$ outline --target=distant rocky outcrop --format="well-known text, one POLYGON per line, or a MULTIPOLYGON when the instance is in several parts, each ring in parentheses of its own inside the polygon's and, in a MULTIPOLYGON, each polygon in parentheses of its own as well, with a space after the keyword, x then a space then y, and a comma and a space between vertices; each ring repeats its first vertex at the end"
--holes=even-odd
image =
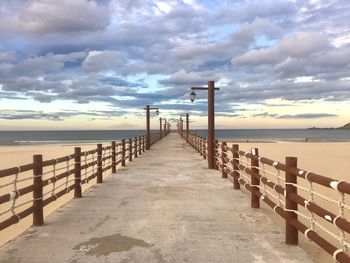
POLYGON ((339 129, 350 129, 350 123, 347 124, 343 126, 338 128, 339 129))
POLYGON ((321 128, 315 127, 309 128, 307 129, 314 130, 328 130, 337 129, 341 129, 350 130, 350 123, 347 124, 341 127, 335 128, 330 128, 332 127, 326 128, 321 128))

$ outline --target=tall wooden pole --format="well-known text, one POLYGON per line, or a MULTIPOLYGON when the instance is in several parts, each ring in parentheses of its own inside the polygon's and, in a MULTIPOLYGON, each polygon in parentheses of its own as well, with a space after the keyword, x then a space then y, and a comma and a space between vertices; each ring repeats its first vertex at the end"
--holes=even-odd
POLYGON ((209 169, 214 169, 214 150, 215 130, 215 123, 214 110, 215 112, 214 105, 214 93, 215 95, 214 89, 215 89, 214 85, 214 81, 208 81, 208 165, 209 169))
POLYGON ((146 150, 149 150, 150 148, 150 106, 148 105, 146 105, 146 128, 147 132, 146 130, 147 135, 146 142, 146 150))

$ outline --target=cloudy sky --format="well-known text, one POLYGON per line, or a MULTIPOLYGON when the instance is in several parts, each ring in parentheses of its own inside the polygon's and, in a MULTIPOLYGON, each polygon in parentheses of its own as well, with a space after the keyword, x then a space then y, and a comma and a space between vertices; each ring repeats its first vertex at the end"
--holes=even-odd
MULTIPOLYGON (((181 113, 188 112, 192 115, 193 127, 202 128, 206 123, 206 93, 198 92, 198 99, 192 104, 188 98, 191 86, 206 85, 208 80, 213 80, 220 89, 216 94, 216 123, 218 128, 292 128, 340 126, 350 121, 350 4, 348 0, 153 0, 0 0, 0 130, 56 129, 136 129, 144 127, 144 105, 149 104, 159 106, 162 117, 174 120, 181 113)), ((157 124, 157 117, 153 116, 153 125, 157 124)))

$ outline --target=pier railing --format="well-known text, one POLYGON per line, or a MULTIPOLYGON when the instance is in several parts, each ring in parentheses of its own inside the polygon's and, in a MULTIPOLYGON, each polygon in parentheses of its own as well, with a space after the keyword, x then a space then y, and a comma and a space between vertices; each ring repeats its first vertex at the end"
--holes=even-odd
MULTIPOLYGON (((285 163, 278 162, 259 155, 258 149, 254 148, 249 152, 242 151, 237 144, 229 145, 225 142, 215 140, 215 159, 216 169, 221 171, 222 178, 228 178, 232 180, 234 189, 244 188, 250 192, 251 208, 259 208, 261 200, 285 221, 285 240, 287 244, 298 245, 298 231, 304 235, 308 240, 312 241, 332 256, 336 262, 350 262, 349 252, 350 246, 349 240, 350 228, 350 207, 346 202, 350 197, 350 182, 340 181, 298 168, 296 157, 285 157, 285 163)), ((188 141, 203 157, 207 158, 207 139, 190 132, 188 141)), ((187 135, 182 135, 185 139, 187 135)))
MULTIPOLYGON (((93 184, 92 180, 96 178, 96 183, 102 183, 104 174, 108 171, 113 174, 117 172, 117 166, 124 167, 127 162, 131 162, 145 151, 146 139, 146 135, 135 137, 121 140, 121 142, 112 141, 110 145, 97 144, 96 148, 91 150, 82 152, 80 147, 75 147, 74 153, 63 157, 48 160, 44 160, 42 155, 34 155, 32 163, 19 166, 7 169, 0 170, 0 231, 5 229, 31 215, 33 216, 33 225, 37 226, 44 224, 44 208, 61 197, 74 192, 74 198, 82 198, 82 186, 86 189, 93 184)), ((170 132, 164 132, 161 137, 159 133, 153 133, 151 136, 151 145, 163 138, 170 132)))

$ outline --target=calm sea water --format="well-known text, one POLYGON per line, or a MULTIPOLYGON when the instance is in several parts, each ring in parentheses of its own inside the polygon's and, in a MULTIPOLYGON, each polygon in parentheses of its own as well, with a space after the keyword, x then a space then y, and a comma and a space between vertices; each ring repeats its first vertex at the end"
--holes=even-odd
POLYGON ((126 139, 130 137, 140 136, 146 133, 142 130, 90 130, 88 131, 0 131, 0 145, 25 145, 48 144, 64 144, 89 143, 102 142, 115 140, 126 139))
MULTIPOLYGON (((92 143, 116 140, 143 135, 146 132, 142 130, 92 130, 90 131, 0 131, 0 145, 25 145, 48 144, 63 144, 92 143)), ((228 129, 224 130, 216 130, 216 137, 223 140, 254 141, 305 141, 307 137, 307 141, 350 141, 350 130, 317 130, 295 129, 228 129)), ((193 130, 203 136, 207 136, 207 130, 193 130)))
MULTIPOLYGON (((285 141, 304 142, 307 140, 308 142, 317 141, 350 141, 350 130, 321 130, 299 129, 233 129, 235 130, 227 129, 220 130, 216 130, 215 135, 217 139, 226 140, 251 141, 276 141, 274 142, 285 141)), ((207 136, 207 130, 197 130, 198 135, 207 136)))

